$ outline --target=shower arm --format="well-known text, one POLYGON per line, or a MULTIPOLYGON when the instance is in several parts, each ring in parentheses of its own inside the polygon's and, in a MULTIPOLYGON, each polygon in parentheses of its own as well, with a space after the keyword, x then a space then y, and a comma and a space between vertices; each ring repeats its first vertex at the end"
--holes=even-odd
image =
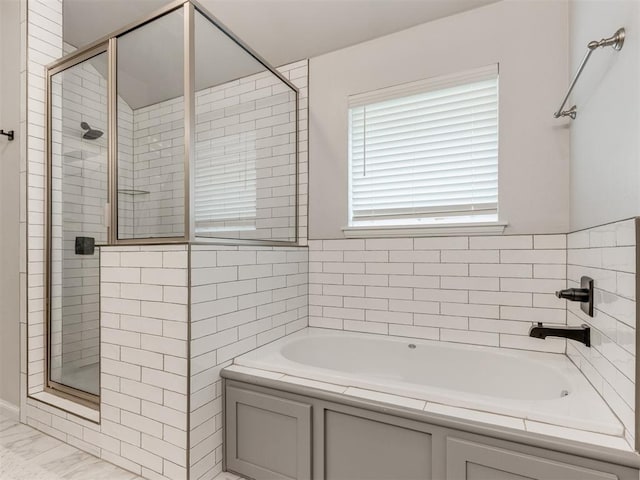
POLYGON ((614 35, 608 38, 604 38, 598 41, 591 41, 587 46, 588 50, 583 59, 579 67, 559 108, 554 114, 554 118, 569 116, 572 120, 576 118, 576 105, 573 105, 569 110, 563 110, 574 88, 576 83, 585 67, 591 55, 596 49, 610 46, 617 51, 621 50, 623 46, 625 37, 625 28, 619 28, 614 35))

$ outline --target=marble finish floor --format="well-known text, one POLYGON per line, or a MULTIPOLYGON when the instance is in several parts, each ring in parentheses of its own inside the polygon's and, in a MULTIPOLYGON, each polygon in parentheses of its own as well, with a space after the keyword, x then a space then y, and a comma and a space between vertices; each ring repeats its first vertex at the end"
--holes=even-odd
POLYGON ((126 480, 142 479, 140 477, 75 448, 5 416, 0 415, 0 479, 5 480, 126 480))
MULTIPOLYGON (((77 449, 30 427, 0 414, 0 480, 137 480, 143 478, 77 449)), ((241 478, 223 471, 215 480, 237 480, 241 478)))

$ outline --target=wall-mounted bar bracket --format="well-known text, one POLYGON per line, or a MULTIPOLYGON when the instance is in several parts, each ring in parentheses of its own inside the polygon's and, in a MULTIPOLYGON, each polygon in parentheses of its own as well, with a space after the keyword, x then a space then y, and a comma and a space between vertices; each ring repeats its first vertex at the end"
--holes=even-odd
POLYGON ((567 110, 563 110, 574 88, 576 83, 587 63, 591 55, 596 49, 611 46, 614 50, 619 51, 621 50, 624 44, 625 36, 625 28, 619 28, 611 37, 602 39, 598 41, 591 41, 587 46, 588 50, 583 59, 579 67, 559 108, 554 114, 554 118, 567 117, 567 116, 574 120, 576 117, 577 108, 575 104, 567 110))
POLYGON ((9 141, 13 141, 14 139, 14 130, 5 131, 1 129, 0 130, 0 135, 2 135, 7 136, 9 141))

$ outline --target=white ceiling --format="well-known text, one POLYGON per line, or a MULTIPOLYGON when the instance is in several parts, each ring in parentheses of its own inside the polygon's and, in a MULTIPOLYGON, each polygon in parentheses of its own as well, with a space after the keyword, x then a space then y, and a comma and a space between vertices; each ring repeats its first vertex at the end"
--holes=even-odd
MULTIPOLYGON (((118 38, 118 93, 133 110, 181 96, 184 92, 183 55, 183 13, 179 9, 118 38)), ((198 13, 195 18, 195 85, 197 91, 251 75, 266 70, 263 66, 241 48, 221 31, 198 13)))
MULTIPOLYGON (((305 58, 309 58, 440 18, 496 2, 498 0, 201 0, 202 4, 218 19, 273 65, 281 65, 305 58)), ((133 22, 167 4, 168 0, 64 0, 64 40, 79 48, 121 27, 133 22)))
MULTIPOLYGON (((281 65, 305 58, 309 58, 440 18, 482 6, 499 0, 201 0, 202 5, 206 8, 235 34, 273 65, 281 65)), ((125 36, 119 49, 119 93, 134 109, 178 96, 182 89, 182 72, 180 68, 182 56, 181 22, 172 21, 167 17, 165 21, 154 22, 126 36, 132 40, 125 45, 125 36)), ((64 0, 64 41, 80 48, 124 26, 137 21, 166 4, 168 0, 64 0)), ((241 54, 232 42, 213 29, 196 28, 196 40, 207 52, 207 62, 197 62, 197 88, 211 86, 259 71, 258 64, 247 55, 241 54)))

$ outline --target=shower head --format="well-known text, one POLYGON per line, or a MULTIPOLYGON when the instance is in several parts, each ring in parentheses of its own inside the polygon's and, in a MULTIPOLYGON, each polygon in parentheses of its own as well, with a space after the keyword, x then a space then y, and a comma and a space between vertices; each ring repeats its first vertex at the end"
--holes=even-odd
POLYGON ((82 137, 83 139, 94 140, 102 136, 103 134, 102 130, 92 129, 88 123, 83 121, 82 123, 81 121, 81 128, 86 131, 82 137))

